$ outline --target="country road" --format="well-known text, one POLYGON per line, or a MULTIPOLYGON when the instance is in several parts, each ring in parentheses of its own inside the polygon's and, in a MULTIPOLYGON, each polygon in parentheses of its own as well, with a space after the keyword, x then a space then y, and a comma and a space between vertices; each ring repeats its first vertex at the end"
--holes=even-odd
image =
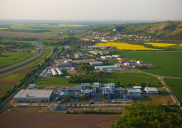
POLYGON ((177 77, 165 76, 161 76, 157 75, 142 71, 138 70, 135 71, 141 72, 152 76, 158 77, 158 78, 164 86, 168 91, 171 96, 175 102, 175 104, 179 105, 181 108, 181 105, 179 101, 174 94, 170 88, 167 84, 164 79, 166 78, 177 79, 182 79, 182 77, 177 77))

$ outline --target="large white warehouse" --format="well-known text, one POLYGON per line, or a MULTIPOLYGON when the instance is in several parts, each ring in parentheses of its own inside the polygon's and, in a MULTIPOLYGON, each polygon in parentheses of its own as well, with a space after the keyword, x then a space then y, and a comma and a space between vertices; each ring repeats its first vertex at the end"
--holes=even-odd
POLYGON ((56 68, 56 70, 59 75, 63 75, 63 72, 58 68, 56 68))
POLYGON ((20 90, 13 98, 14 101, 23 102, 37 102, 39 101, 44 102, 44 101, 48 102, 50 100, 52 92, 54 91, 52 90, 20 90))
POLYGON ((53 75, 53 76, 57 76, 58 74, 56 70, 52 68, 51 71, 53 75))

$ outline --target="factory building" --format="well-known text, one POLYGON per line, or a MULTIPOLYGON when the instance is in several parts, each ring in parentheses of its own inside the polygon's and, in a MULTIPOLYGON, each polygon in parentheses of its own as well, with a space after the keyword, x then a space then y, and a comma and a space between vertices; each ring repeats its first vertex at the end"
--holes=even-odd
POLYGON ((72 93, 81 92, 81 86, 76 86, 78 87, 66 87, 67 92, 72 93))
POLYGON ((103 65, 103 62, 90 62, 90 65, 95 65, 93 66, 98 65, 103 65))
POLYGON ((88 89, 89 91, 91 88, 90 83, 82 83, 81 86, 81 92, 83 92, 88 89))
POLYGON ((86 64, 90 65, 88 64, 95 62, 100 62, 94 59, 88 59, 86 60, 75 60, 71 61, 76 65, 86 64))
POLYGON ((114 91, 113 91, 108 88, 106 90, 105 88, 102 92, 103 96, 106 97, 108 96, 109 98, 114 99, 115 95, 114 91))
POLYGON ((66 96, 66 98, 69 93, 67 92, 61 92, 60 95, 60 97, 66 96))
POLYGON ((51 70, 53 76, 58 76, 58 75, 57 71, 53 68, 51 70))
POLYGON ((51 98, 51 95, 53 91, 54 90, 23 90, 23 89, 19 91, 13 98, 14 101, 21 102, 39 102, 37 101, 46 102, 44 101, 48 102, 51 98))
POLYGON ((154 87, 145 87, 144 91, 145 90, 148 94, 158 94, 158 90, 154 87))
POLYGON ((133 89, 142 89, 142 87, 140 86, 133 86, 133 89))
POLYGON ((72 65, 68 60, 64 59, 56 59, 55 61, 59 68, 60 67, 72 67, 72 65))
POLYGON ((60 70, 62 69, 56 68, 56 70, 59 75, 63 75, 63 72, 60 70))
POLYGON ((130 96, 131 97, 140 97, 141 95, 141 90, 139 89, 135 89, 127 88, 128 93, 130 96))

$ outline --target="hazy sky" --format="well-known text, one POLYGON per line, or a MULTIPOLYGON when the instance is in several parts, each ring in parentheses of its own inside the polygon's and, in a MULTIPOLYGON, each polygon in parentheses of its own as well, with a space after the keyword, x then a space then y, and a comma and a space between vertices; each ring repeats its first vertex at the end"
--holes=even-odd
POLYGON ((0 19, 22 19, 43 20, 167 20, 182 19, 182 0, 0 0, 0 19))

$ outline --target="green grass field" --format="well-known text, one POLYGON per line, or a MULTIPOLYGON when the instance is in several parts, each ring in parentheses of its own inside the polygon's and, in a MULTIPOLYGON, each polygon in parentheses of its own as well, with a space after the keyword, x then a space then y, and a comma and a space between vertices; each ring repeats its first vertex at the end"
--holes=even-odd
POLYGON ((15 85, 0 85, 0 92, 5 92, 13 87, 15 85))
POLYGON ((123 57, 128 57, 126 58, 134 59, 142 61, 153 64, 153 65, 157 65, 158 67, 154 69, 142 69, 140 70, 145 71, 153 74, 165 76, 175 76, 182 77, 182 69, 181 65, 182 61, 182 52, 164 52, 146 51, 118 51, 117 54, 121 55, 123 57))
POLYGON ((17 82, 25 76, 24 74, 10 74, 4 77, 0 78, 0 81, 16 81, 17 82))
MULTIPOLYGON (((139 84, 140 82, 148 84, 150 82, 154 84, 155 87, 156 86, 159 86, 157 83, 158 82, 160 81, 156 78, 157 77, 152 76, 142 73, 141 73, 134 71, 129 71, 125 70, 127 71, 123 71, 116 73, 117 72, 110 73, 109 72, 107 77, 101 77, 100 76, 99 81, 103 86, 103 84, 108 83, 114 82, 117 83, 119 81, 121 85, 124 85, 126 82, 126 84, 131 83, 139 84), (154 83, 156 83, 156 85, 155 84, 154 83)), ((160 87, 161 86, 162 86, 161 84, 160 87)))
MULTIPOLYGON (((135 71, 125 71, 122 73, 108 73, 110 74, 106 77, 100 77, 99 79, 99 83, 100 81, 101 85, 103 85, 107 83, 116 82, 120 81, 121 84, 128 83, 134 83, 139 84, 141 82, 146 83, 146 84, 150 82, 153 83, 160 81, 155 77, 150 76, 142 73, 138 73, 135 71)), ((81 85, 81 83, 67 83, 68 78, 37 78, 36 80, 31 83, 35 83, 37 86, 39 82, 40 87, 41 85, 46 85, 50 86, 55 85, 62 85, 59 87, 76 86, 81 85)), ((157 84, 155 85, 153 85, 159 87, 159 85, 157 84)), ((43 86, 45 87, 47 86, 43 86)))
POLYGON ((166 82, 176 96, 181 103, 182 103, 182 79, 165 79, 166 82))
POLYGON ((7 57, 0 57, 0 68, 2 68, 2 67, 14 64, 26 59, 32 55, 31 53, 25 52, 2 52, 2 55, 5 55, 7 57))

